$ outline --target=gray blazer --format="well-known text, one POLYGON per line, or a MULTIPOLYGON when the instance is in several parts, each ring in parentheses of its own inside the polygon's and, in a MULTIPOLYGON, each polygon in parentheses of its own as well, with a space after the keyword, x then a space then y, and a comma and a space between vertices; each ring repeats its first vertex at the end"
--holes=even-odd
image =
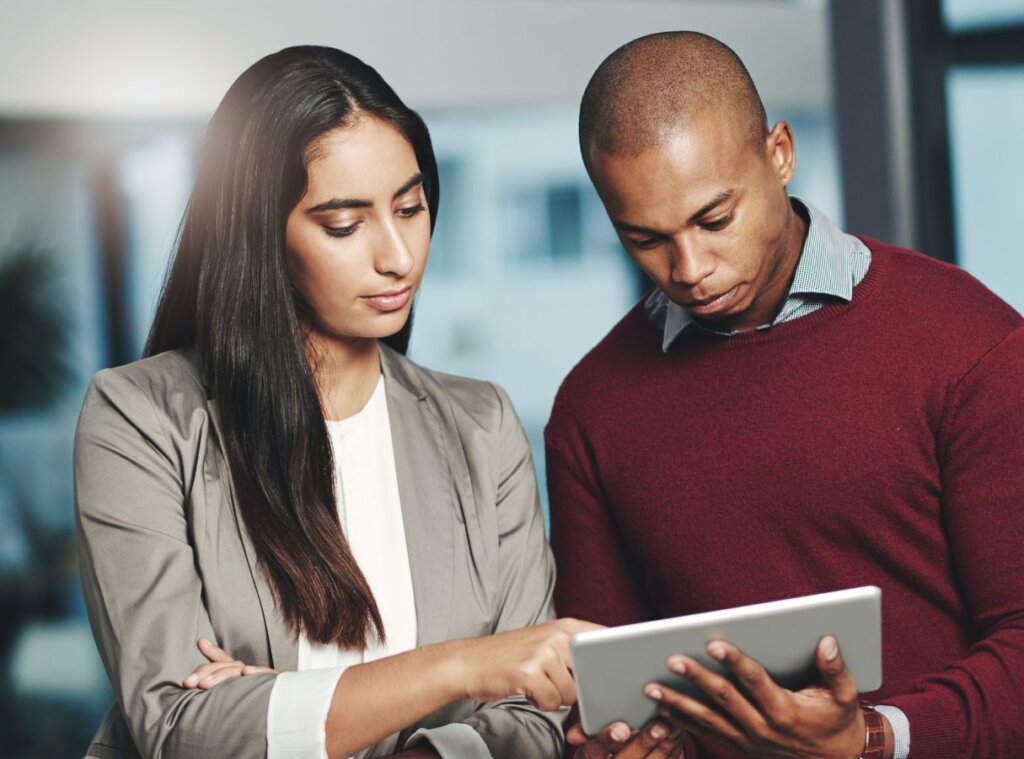
MULTIPOLYGON (((87 752, 97 759, 230 757, 234 759, 266 756, 266 718, 274 675, 237 677, 209 691, 183 689, 179 682, 204 660, 194 644, 204 636, 246 662, 269 664, 281 671, 297 668, 297 637, 282 621, 239 513, 218 433, 216 400, 209 399, 192 351, 173 351, 95 375, 87 393, 77 429, 74 461, 78 542, 82 578, 91 627, 117 699, 87 752)), ((421 645, 525 626, 551 618, 554 565, 545 540, 532 459, 524 433, 507 396, 493 384, 427 371, 382 345, 381 352, 421 645)), ((487 704, 455 701, 402 732, 399 748, 416 729, 463 721, 479 732, 494 758, 561 756, 563 713, 540 713, 518 698, 487 704)))

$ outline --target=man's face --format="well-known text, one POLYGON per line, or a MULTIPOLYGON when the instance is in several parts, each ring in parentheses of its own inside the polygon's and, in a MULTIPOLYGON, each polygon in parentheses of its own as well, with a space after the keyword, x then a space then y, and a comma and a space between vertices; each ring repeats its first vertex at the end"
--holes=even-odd
POLYGON ((695 316, 714 322, 723 330, 747 330, 770 322, 785 294, 803 243, 804 225, 791 208, 785 187, 792 175, 795 156, 790 128, 780 121, 761 145, 753 146, 736 121, 710 115, 692 122, 659 145, 633 157, 592 151, 589 170, 597 190, 629 256, 670 298, 695 316))

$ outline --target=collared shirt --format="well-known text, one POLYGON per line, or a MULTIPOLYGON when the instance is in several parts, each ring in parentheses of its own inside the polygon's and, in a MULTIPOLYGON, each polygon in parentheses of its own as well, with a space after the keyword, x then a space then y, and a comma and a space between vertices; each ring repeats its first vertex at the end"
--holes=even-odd
MULTIPOLYGON (((793 207, 808 220, 807 234, 789 291, 774 320, 755 329, 761 330, 805 316, 836 299, 848 302, 852 301, 854 288, 866 275, 871 263, 871 251, 860 239, 844 232, 826 216, 812 205, 792 196, 793 207)), ((713 322, 696 318, 659 289, 650 294, 644 304, 645 314, 652 323, 663 329, 662 350, 667 352, 678 336, 690 326, 726 337, 737 335, 740 331, 722 331, 714 328, 713 322)), ((894 759, 907 759, 910 747, 910 728, 908 719, 899 708, 880 704, 876 709, 888 718, 894 733, 894 759)))
MULTIPOLYGON (((798 212, 803 211, 808 219, 808 231, 789 291, 781 309, 770 323, 761 325, 756 329, 766 329, 778 324, 805 316, 835 299, 851 302, 854 288, 867 273, 871 259, 871 252, 861 240, 840 230, 831 220, 812 205, 792 196, 791 201, 798 212)), ((644 305, 646 316, 655 324, 663 329, 663 350, 667 351, 678 336, 691 325, 722 336, 738 334, 715 329, 712 322, 696 318, 681 306, 671 301, 663 291, 659 289, 649 295, 644 305)))

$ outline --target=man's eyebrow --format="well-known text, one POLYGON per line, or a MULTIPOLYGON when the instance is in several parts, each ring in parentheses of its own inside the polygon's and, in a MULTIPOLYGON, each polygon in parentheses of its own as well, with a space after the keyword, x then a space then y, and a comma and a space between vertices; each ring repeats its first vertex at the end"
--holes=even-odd
MULTIPOLYGON (((730 188, 721 192, 692 215, 688 221, 688 224, 692 224, 704 216, 724 202, 732 198, 735 194, 735 188, 730 188)), ((641 226, 635 225, 619 220, 612 220, 613 226, 620 231, 654 237, 659 237, 664 236, 664 232, 641 226)))
MULTIPOLYGON (((313 214, 328 211, 357 208, 365 208, 372 207, 373 202, 368 200, 347 198, 343 199, 334 198, 307 209, 306 214, 313 214)), ((417 172, 394 193, 392 199, 395 199, 424 182, 424 176, 421 172, 417 172)))
POLYGON ((691 216, 689 220, 691 224, 702 218, 720 204, 730 199, 735 193, 735 188, 730 188, 721 192, 691 216))
POLYGON ((622 231, 637 234, 649 236, 662 236, 664 233, 648 228, 631 224, 617 220, 612 220, 612 223, 615 228, 622 231))

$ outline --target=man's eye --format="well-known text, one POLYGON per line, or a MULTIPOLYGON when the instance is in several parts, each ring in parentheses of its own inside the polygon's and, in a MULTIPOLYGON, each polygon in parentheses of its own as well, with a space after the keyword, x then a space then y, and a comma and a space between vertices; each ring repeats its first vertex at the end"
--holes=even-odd
POLYGON ((649 238, 645 238, 638 240, 634 239, 629 241, 632 247, 644 250, 648 250, 654 248, 661 242, 660 238, 651 237, 649 238))
POLYGON ((719 231, 727 226, 732 219, 732 215, 729 214, 718 219, 700 224, 701 228, 708 231, 719 231))

